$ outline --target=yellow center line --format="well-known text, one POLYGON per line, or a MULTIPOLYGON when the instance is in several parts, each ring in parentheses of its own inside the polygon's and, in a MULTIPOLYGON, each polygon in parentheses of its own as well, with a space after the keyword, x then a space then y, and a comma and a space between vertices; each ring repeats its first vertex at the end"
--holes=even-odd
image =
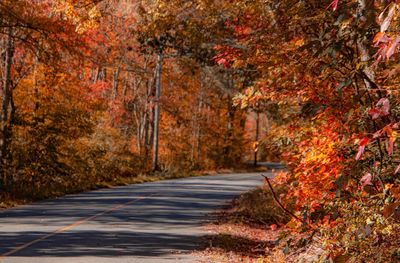
POLYGON ((135 199, 125 203, 116 206, 104 211, 89 217, 85 218, 84 218, 64 227, 60 228, 55 231, 48 234, 37 239, 27 243, 19 246, 15 248, 10 251, 0 255, 0 260, 4 260, 5 258, 14 254, 20 251, 37 243, 47 239, 56 235, 62 233, 82 224, 103 215, 114 211, 120 210, 120 209, 129 205, 150 197, 157 195, 156 193, 146 196, 139 197, 135 199))

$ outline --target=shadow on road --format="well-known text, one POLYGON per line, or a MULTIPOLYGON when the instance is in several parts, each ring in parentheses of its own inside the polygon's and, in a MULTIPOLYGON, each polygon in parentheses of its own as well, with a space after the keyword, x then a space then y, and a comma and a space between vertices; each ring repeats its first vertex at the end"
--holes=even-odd
MULTIPOLYGON (((39 243, 32 249, 24 250, 18 253, 17 257, 38 257, 42 256, 51 257, 71 257, 94 256, 106 257, 125 256, 144 256, 149 257, 163 255, 180 252, 190 251, 196 248, 198 237, 190 235, 168 234, 160 232, 147 233, 136 231, 100 231, 83 231, 59 234, 50 240, 45 240, 39 243)), ((47 233, 39 232, 22 232, 16 235, 14 233, 2 234, 2 241, 4 244, 15 244, 21 241, 19 235, 33 240, 43 236, 47 233)), ((11 245, 9 247, 3 245, 2 249, 9 250, 15 248, 11 245)))

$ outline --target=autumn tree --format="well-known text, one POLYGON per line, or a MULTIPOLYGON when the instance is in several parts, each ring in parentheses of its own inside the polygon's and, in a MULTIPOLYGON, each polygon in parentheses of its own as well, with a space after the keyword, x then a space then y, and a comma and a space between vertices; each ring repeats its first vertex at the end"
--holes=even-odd
POLYGON ((237 43, 246 46, 245 52, 236 54, 234 59, 237 64, 249 63, 254 66, 260 75, 252 88, 236 98, 245 109, 261 102, 279 105, 274 111, 280 117, 273 129, 268 143, 278 145, 290 171, 283 178, 285 183, 291 185, 287 200, 296 200, 296 212, 303 220, 293 219, 291 225, 296 224, 302 229, 320 230, 324 233, 327 246, 333 253, 326 256, 334 258, 340 256, 351 257, 359 260, 383 257, 387 259, 395 256, 395 247, 388 254, 379 250, 383 246, 390 247, 390 241, 397 236, 387 229, 398 229, 398 223, 395 211, 397 196, 397 174, 396 165, 397 103, 398 97, 393 85, 397 80, 396 71, 397 29, 392 22, 397 12, 397 5, 393 2, 345 1, 261 2, 234 1, 241 8, 232 10, 237 14, 238 20, 234 22, 237 27, 246 29, 248 36, 237 39, 237 43), (380 241, 373 243, 379 235, 380 241))

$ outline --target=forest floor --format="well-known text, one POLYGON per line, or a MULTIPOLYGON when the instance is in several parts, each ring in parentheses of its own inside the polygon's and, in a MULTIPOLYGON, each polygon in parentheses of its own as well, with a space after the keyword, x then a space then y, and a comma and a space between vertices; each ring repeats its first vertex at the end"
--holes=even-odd
POLYGON ((214 220, 203 227, 209 233, 204 239, 204 248, 195 254, 200 260, 201 263, 209 263, 213 262, 217 263, 228 262, 246 262, 244 263, 263 262, 276 249, 280 234, 280 230, 278 226, 275 222, 263 222, 264 215, 256 215, 255 210, 249 211, 243 211, 243 207, 244 203, 253 202, 260 204, 256 201, 257 196, 263 193, 263 190, 259 189, 243 194, 239 197, 234 199, 231 203, 213 215, 214 220))
POLYGON ((319 259, 324 251, 320 247, 318 242, 313 242, 306 244, 300 244, 304 237, 300 235, 292 235, 283 225, 291 219, 277 205, 273 199, 268 189, 262 187, 243 194, 233 200, 221 210, 217 211, 213 216, 214 220, 203 226, 208 233, 203 239, 203 248, 195 253, 196 257, 200 258, 199 262, 204 263, 222 263, 231 262, 254 263, 277 263, 300 262, 313 262, 319 259))
POLYGON ((214 222, 209 224, 205 227, 209 235, 205 237, 205 242, 206 248, 202 251, 196 253, 202 263, 242 262, 247 263, 257 262, 258 263, 266 261, 267 257, 272 254, 276 246, 276 242, 279 238, 280 230, 272 230, 268 225, 254 224, 248 224, 232 221, 232 216, 231 211, 225 210, 218 215, 219 219, 214 222))
POLYGON ((66 189, 59 187, 48 192, 44 193, 41 191, 36 191, 38 195, 28 195, 20 196, 20 195, 8 192, 0 192, 0 210, 31 203, 37 201, 55 198, 64 196, 68 194, 75 194, 98 189, 112 188, 117 186, 121 186, 166 180, 209 175, 227 174, 234 173, 263 172, 270 170, 272 168, 265 165, 261 165, 256 167, 250 164, 244 164, 237 168, 195 171, 188 172, 174 173, 164 172, 150 173, 131 176, 115 176, 111 182, 109 180, 96 183, 96 185, 77 189, 66 189))

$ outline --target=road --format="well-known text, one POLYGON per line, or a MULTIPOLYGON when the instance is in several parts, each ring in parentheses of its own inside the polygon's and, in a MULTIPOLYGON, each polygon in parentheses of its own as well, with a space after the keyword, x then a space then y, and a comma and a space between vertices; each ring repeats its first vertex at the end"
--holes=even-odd
POLYGON ((205 234, 201 226, 210 216, 209 214, 229 200, 243 192, 260 185, 262 181, 260 174, 232 174, 228 175, 207 176, 163 181, 98 190, 18 207, 0 212, 0 262, 46 263, 63 262, 73 263, 132 262, 148 263, 189 262, 195 261, 189 253, 199 247, 200 237, 205 234))

